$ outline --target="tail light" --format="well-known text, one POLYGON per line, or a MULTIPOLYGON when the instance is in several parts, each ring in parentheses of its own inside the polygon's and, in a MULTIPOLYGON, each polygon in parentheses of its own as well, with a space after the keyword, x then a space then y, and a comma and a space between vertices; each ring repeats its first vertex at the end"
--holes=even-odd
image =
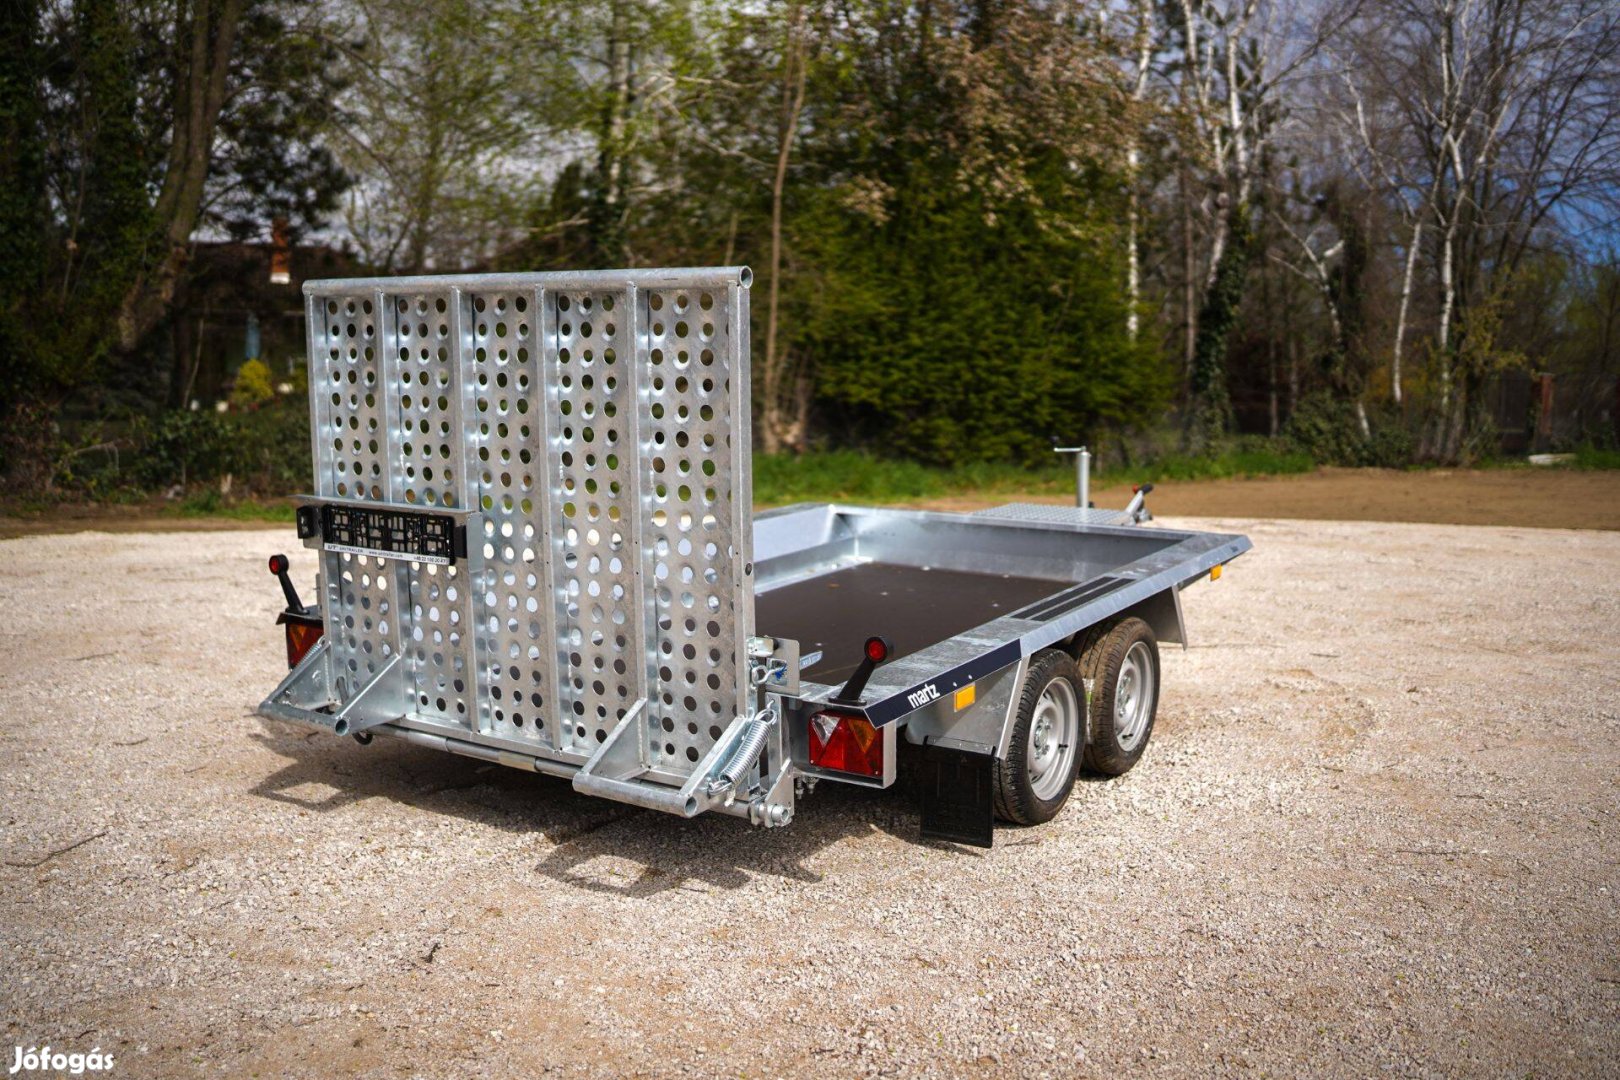
POLYGON ((283 613, 277 620, 284 626, 289 670, 296 666, 323 635, 323 625, 320 617, 283 613))
POLYGON ((285 554, 271 555, 268 561, 268 570, 278 578, 286 601, 286 609, 278 616, 277 623, 284 625, 289 669, 298 665, 323 634, 323 623, 317 611, 302 604, 290 577, 290 562, 285 554))
POLYGON ((820 768, 869 777, 882 777, 884 770, 884 739, 868 720, 860 715, 829 711, 812 714, 808 723, 809 756, 812 764, 820 768))

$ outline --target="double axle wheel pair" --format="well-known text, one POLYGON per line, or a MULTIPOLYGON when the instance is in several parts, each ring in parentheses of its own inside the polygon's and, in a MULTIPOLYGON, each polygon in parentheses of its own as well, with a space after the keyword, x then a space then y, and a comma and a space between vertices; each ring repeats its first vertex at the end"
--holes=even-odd
POLYGON ((1135 766, 1149 741, 1156 713, 1159 685, 1159 655, 1155 635, 1144 621, 1133 617, 1100 627, 1083 636, 1078 661, 1063 649, 1046 649, 1034 655, 1025 680, 1007 753, 995 770, 995 810, 1001 819, 1020 825, 1039 824, 1053 819, 1069 798, 1080 768, 1115 777, 1135 766), (1087 733, 1086 681, 1092 685, 1091 730, 1087 733))

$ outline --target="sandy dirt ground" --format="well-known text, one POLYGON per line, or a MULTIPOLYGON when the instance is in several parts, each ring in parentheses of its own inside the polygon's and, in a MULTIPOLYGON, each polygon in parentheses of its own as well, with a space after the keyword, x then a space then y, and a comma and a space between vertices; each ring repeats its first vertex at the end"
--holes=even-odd
MULTIPOLYGON (((566 783, 379 740, 368 747, 255 719, 251 709, 278 677, 277 592, 262 557, 288 545, 285 531, 36 537, 0 543, 0 1051, 19 1045, 115 1054, 115 1076, 884 1075, 1614 1075, 1620 1052, 1620 533, 1227 519, 1196 525, 1249 532, 1256 550, 1184 595, 1193 648, 1166 652, 1159 726, 1141 766, 1120 780, 1085 782, 1051 825, 999 831, 993 851, 919 842, 909 800, 821 785, 787 830, 757 830, 734 818, 675 819, 576 796, 566 783)), ((293 550, 301 581, 313 572, 307 552, 293 550)))

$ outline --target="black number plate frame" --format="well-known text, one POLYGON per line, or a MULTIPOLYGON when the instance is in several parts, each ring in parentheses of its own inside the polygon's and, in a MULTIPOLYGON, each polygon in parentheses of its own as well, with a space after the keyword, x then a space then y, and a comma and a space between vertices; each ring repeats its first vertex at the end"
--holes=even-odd
POLYGON ((301 506, 297 520, 299 537, 308 539, 319 535, 324 550, 446 566, 466 557, 466 526, 453 515, 380 507, 322 504, 301 506))

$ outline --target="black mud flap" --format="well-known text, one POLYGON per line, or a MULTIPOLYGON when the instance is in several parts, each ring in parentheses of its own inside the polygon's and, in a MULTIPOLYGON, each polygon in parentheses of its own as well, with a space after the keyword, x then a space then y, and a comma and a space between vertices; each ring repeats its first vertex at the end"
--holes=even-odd
POLYGON ((989 755, 930 745, 926 748, 921 773, 921 833, 924 838, 937 839, 986 848, 993 847, 993 772, 996 760, 989 755))

